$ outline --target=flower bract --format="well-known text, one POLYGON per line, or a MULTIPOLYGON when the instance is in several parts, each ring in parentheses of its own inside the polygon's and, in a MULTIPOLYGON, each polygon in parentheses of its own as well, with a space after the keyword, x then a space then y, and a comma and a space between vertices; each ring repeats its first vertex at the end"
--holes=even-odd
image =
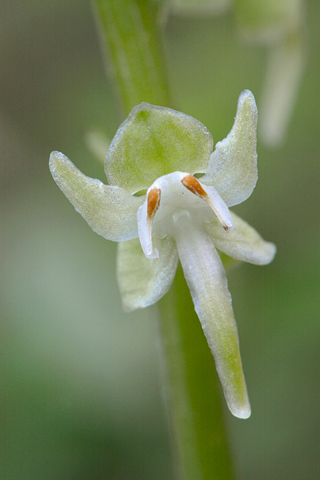
POLYGON ((117 261, 117 275, 124 308, 128 311, 153 305, 168 291, 180 260, 193 300, 195 308, 214 358, 227 403, 232 413, 239 418, 249 418, 251 411, 240 356, 238 336, 226 275, 218 250, 235 259, 261 265, 269 263, 275 255, 275 245, 263 240, 256 231, 228 208, 246 200, 251 195, 257 180, 256 128, 257 124, 257 110, 253 94, 247 90, 240 95, 234 125, 226 138, 217 144, 214 152, 212 136, 203 124, 188 115, 166 108, 143 103, 134 108, 113 139, 106 158, 105 170, 109 185, 83 175, 63 153, 53 152, 50 157, 50 167, 53 178, 66 196, 95 232, 107 239, 119 242, 117 261))

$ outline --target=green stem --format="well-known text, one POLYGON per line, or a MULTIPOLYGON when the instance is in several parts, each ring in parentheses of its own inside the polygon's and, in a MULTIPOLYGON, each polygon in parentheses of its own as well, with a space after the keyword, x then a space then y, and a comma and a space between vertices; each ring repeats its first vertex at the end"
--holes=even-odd
POLYGON ((170 102, 168 86, 163 60, 161 34, 159 28, 159 4, 145 0, 94 0, 95 10, 97 14, 103 49, 107 52, 108 61, 108 70, 111 69, 124 111, 128 114, 133 107, 142 102, 165 106, 169 106, 170 102))
MULTIPOLYGON (((184 280, 182 270, 178 269, 175 281, 170 290, 160 302, 161 328, 165 357, 168 401, 173 433, 173 441, 176 453, 175 460, 177 471, 180 479, 214 480, 221 479, 228 480, 232 479, 231 462, 223 416, 219 384, 212 356, 193 306, 189 291, 184 280)), ((162 55, 163 51, 159 29, 159 2, 144 0, 93 0, 99 23, 102 41, 109 58, 109 68, 111 67, 118 90, 124 113, 128 114, 134 106, 144 101, 163 106, 172 106, 167 83, 162 55)))

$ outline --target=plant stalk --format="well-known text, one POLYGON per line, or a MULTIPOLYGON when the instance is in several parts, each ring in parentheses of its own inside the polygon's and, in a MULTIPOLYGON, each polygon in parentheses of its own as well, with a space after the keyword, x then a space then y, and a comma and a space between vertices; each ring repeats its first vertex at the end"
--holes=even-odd
MULTIPOLYGON (((229 480, 233 479, 231 462, 223 414, 219 383, 212 356, 193 306, 189 291, 180 267, 170 290, 159 303, 160 321, 166 370, 168 407, 172 428, 176 470, 178 478, 182 480, 229 480)), ((124 114, 127 115, 133 107, 142 102, 146 102, 158 105, 172 107, 164 65, 162 41, 159 27, 160 1, 136 0, 93 0, 103 46, 103 50, 107 53, 108 68, 112 72, 124 114)))
POLYGON ((142 102, 146 102, 162 106, 170 106, 170 98, 166 72, 163 60, 163 52, 160 25, 160 6, 159 2, 144 0, 94 0, 95 11, 98 19, 102 48, 106 55, 106 67, 113 77, 123 111, 126 116, 133 107, 142 102))

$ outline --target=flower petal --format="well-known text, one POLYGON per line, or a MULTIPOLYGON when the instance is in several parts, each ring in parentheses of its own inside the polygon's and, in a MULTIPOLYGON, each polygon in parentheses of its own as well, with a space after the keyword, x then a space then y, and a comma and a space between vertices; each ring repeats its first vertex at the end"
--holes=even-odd
POLYGON ((248 418, 251 412, 240 356, 237 328, 233 313, 230 294, 228 290, 226 275, 220 258, 211 241, 210 237, 203 231, 191 223, 186 212, 175 218, 177 226, 175 233, 179 257, 183 268, 184 274, 192 296, 196 311, 200 320, 210 348, 214 356, 217 370, 223 387, 227 403, 231 412, 239 418, 248 418))
POLYGON ((106 158, 105 169, 109 184, 121 186, 131 193, 148 188, 159 177, 180 170, 192 173, 205 171, 213 148, 213 141, 210 133, 202 123, 189 116, 171 109, 143 103, 133 109, 125 122, 121 125, 112 142, 106 158))
POLYGON ((210 235, 215 246, 224 253, 231 257, 241 261, 245 261, 251 263, 259 265, 264 265, 270 263, 273 259, 276 252, 276 248, 274 244, 269 242, 264 241, 257 231, 234 213, 232 211, 231 213, 234 225, 234 229, 226 234, 222 231, 219 223, 216 219, 210 223, 204 225, 205 230, 210 235))
POLYGON ((256 126, 257 128, 257 110, 253 94, 249 90, 245 90, 241 94, 238 101, 238 108, 234 124, 231 131, 225 139, 217 143, 215 151, 212 153, 206 173, 201 179, 201 183, 214 186, 227 205, 230 206, 238 204, 247 199, 251 194, 255 186, 257 179, 256 126))
POLYGON ((140 241, 141 246, 145 255, 149 259, 158 258, 159 254, 158 250, 153 248, 152 233, 152 224, 154 216, 160 205, 161 195, 161 189, 151 187, 147 192, 146 199, 142 206, 138 210, 137 215, 138 229, 138 233, 140 241))
POLYGON ((178 261, 178 256, 174 240, 170 236, 163 239, 154 238, 154 242, 160 253, 159 259, 147 259, 142 250, 139 239, 135 239, 120 243, 118 246, 117 265, 117 276, 123 304, 123 308, 128 311, 146 307, 155 303, 167 292, 174 278, 178 261))
POLYGON ((124 190, 118 187, 107 186, 98 180, 87 177, 75 167, 73 163, 65 156, 59 152, 51 152, 49 164, 52 175, 57 184, 75 208, 83 217, 94 231, 108 240, 121 241, 137 237, 138 233, 137 228, 137 220, 136 216, 138 208, 144 201, 144 197, 133 197, 124 190))

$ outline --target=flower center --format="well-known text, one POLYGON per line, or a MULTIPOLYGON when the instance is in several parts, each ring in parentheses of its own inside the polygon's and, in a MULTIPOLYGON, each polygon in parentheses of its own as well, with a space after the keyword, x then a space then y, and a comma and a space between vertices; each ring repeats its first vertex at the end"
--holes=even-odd
POLYGON ((188 173, 180 172, 175 172, 158 178, 147 191, 146 200, 138 210, 137 216, 139 237, 142 248, 147 258, 157 258, 159 254, 158 250, 153 248, 152 235, 162 238, 169 234, 173 234, 173 218, 175 213, 186 211, 190 212, 190 219, 194 224, 195 228, 198 228, 200 223, 208 222, 217 217, 223 229, 227 232, 233 228, 232 218, 228 208, 214 187, 204 185, 193 176, 188 173))

